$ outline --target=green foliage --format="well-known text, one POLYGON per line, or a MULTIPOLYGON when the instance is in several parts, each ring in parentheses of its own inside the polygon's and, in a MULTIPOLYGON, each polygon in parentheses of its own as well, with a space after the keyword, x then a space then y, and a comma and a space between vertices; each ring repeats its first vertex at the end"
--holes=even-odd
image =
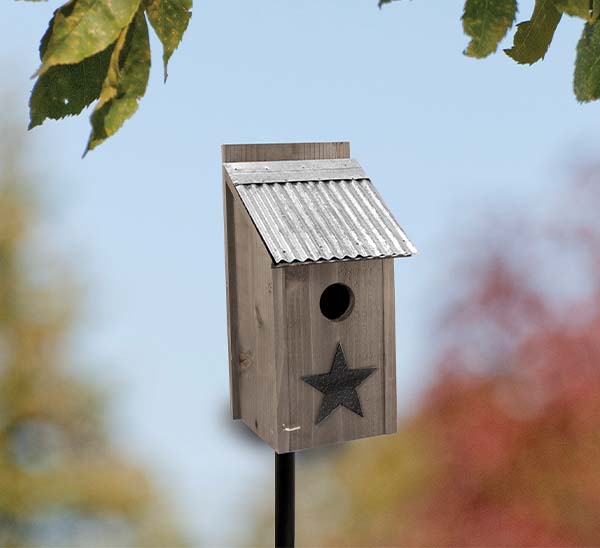
POLYGON ((160 40, 163 46, 164 79, 166 80, 168 75, 167 70, 168 61, 179 44, 188 25, 191 15, 190 11, 192 4, 192 0, 152 0, 148 3, 147 10, 148 18, 153 28, 160 40))
POLYGON ((514 39, 514 44, 512 48, 505 50, 505 53, 515 60, 518 64, 533 64, 544 57, 552 40, 555 31, 562 16, 562 12, 557 9, 557 0, 536 0, 535 7, 531 19, 519 24, 514 39))
POLYGON ((39 77, 33 89, 30 100, 30 129, 43 123, 45 119, 60 119, 66 116, 78 114, 98 98, 104 81, 112 51, 114 46, 110 47, 76 64, 61 65, 53 66, 39 77))
POLYGON ((578 101, 587 102, 600 98, 600 65, 598 61, 600 58, 600 23, 596 20, 595 22, 586 24, 581 38, 577 47, 577 54, 574 83, 574 91, 578 101))
POLYGON ((163 61, 166 81, 168 61, 180 43, 191 18, 192 0, 69 0, 56 10, 40 43, 41 65, 35 75, 37 79, 30 98, 30 129, 41 124, 47 119, 57 119, 81 113, 83 109, 97 101, 91 116, 92 129, 84 155, 116 132, 137 110, 139 100, 146 92, 151 61, 147 17, 164 48, 163 61))
MULTIPOLYGON (((91 117, 92 130, 86 149, 86 153, 115 133, 135 112, 147 86, 150 57, 146 25, 147 18, 163 46, 164 77, 166 82, 168 62, 180 43, 191 18, 192 0, 69 0, 57 9, 40 44, 41 66, 35 74, 38 78, 30 100, 30 129, 49 119, 58 119, 78 113, 98 99, 91 117)), ((504 49, 505 53, 519 64, 532 64, 544 58, 563 14, 582 19, 586 25, 578 47, 574 86, 576 96, 579 101, 591 101, 600 97, 600 71, 596 70, 595 61, 598 57, 594 23, 600 14, 600 0, 536 0, 532 16, 517 25, 512 47, 504 49)), ((497 51, 498 46, 513 25, 518 9, 518 0, 466 0, 462 17, 463 30, 470 39, 464 54, 476 58, 484 58, 497 51)), ((380 8, 397 0, 377 0, 380 8)))
POLYGON ((144 15, 140 10, 135 17, 133 22, 127 29, 123 30, 112 53, 106 78, 102 87, 99 98, 91 118, 92 124, 92 132, 87 147, 86 152, 94 148, 117 131, 126 120, 134 114, 138 107, 138 101, 145 93, 148 81, 150 69, 150 49, 148 27, 144 15))
POLYGON ((77 63, 105 49, 115 42, 121 31, 130 24, 138 9, 141 0, 71 0, 66 4, 58 9, 50 23, 50 30, 42 57, 42 65, 35 74, 41 75, 52 66, 77 63))
POLYGON ((557 8, 564 13, 570 16, 579 17, 587 21, 590 17, 590 0, 560 0, 556 2, 557 8))
MULTIPOLYGON (((505 53, 519 64, 533 64, 545 57, 563 14, 581 19, 586 23, 577 49, 577 58, 574 79, 574 87, 576 98, 580 101, 585 102, 600 99, 600 70, 596 65, 600 57, 600 33, 595 22, 600 15, 600 0, 536 0, 531 18, 518 24, 512 47, 504 49, 505 53)), ((483 58, 496 51, 500 41, 504 38, 514 22, 518 7, 518 0, 466 0, 462 20, 464 31, 471 39, 464 52, 468 57, 483 58)), ((379 8, 396 0, 378 0, 379 8)))
POLYGON ((497 50, 497 46, 512 26, 515 20, 517 9, 517 0, 499 0, 490 4, 489 0, 466 0, 462 19, 464 32, 472 38, 464 54, 472 57, 481 58, 486 57, 497 50))

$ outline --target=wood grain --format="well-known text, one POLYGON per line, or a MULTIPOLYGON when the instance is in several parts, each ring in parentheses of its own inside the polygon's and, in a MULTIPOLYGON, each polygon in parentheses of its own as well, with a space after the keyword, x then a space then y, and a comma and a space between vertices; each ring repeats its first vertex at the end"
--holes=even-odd
POLYGON ((285 326, 285 365, 281 368, 288 405, 279 405, 280 418, 297 429, 280 439, 279 452, 294 451, 357 439, 386 433, 386 424, 391 412, 387 406, 390 402, 384 394, 395 389, 395 384, 389 386, 389 373, 395 361, 385 352, 386 345, 384 325, 385 314, 383 260, 377 260, 305 265, 284 269, 285 326), (364 416, 360 416, 340 407, 319 425, 315 425, 323 395, 302 380, 303 376, 329 372, 338 342, 342 345, 350 368, 376 367, 377 371, 358 388, 364 416), (320 311, 319 301, 324 289, 332 283, 344 283, 354 292, 354 309, 346 319, 339 322, 328 320, 320 311))
POLYGON ((393 259, 382 259, 383 277, 383 329, 385 376, 384 404, 385 408, 385 434, 397 433, 397 398, 396 375, 396 355, 395 332, 395 296, 394 273, 394 263, 393 259))
POLYGON ((223 162, 253 162, 295 160, 350 158, 350 142, 324 142, 322 143, 291 143, 261 144, 228 144, 222 146, 223 162))
MULTIPOLYGON (((322 263, 276 268, 227 172, 223 168, 223 174, 228 320, 232 417, 238 418, 278 452, 296 451, 395 431, 396 422, 393 259, 322 263), (338 342, 342 344, 350 368, 376 367, 377 371, 358 388, 364 414, 363 418, 344 408, 339 408, 317 427, 315 423, 323 395, 303 381, 302 376, 329 372, 338 342), (324 288, 335 282, 344 283, 352 289, 355 299, 353 312, 342 322, 330 321, 320 313, 319 301, 324 288)), ((223 162, 256 162, 343 158, 350 158, 350 148, 348 142, 252 145, 223 145, 223 162)))
POLYGON ((233 357, 238 355, 237 340, 237 335, 236 331, 238 323, 237 312, 237 298, 235 250, 235 241, 234 204, 232 192, 224 180, 223 185, 223 191, 225 242, 225 264, 226 286, 228 343, 230 390, 230 412, 234 420, 241 418, 240 409, 239 389, 238 368, 233 365, 233 357))

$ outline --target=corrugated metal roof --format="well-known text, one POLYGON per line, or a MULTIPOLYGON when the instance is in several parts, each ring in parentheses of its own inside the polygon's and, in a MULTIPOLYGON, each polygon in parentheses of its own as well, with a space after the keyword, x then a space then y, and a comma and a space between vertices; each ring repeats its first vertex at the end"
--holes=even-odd
POLYGON ((363 179, 367 177, 359 163, 354 159, 344 159, 312 160, 292 161, 250 162, 225 163, 224 166, 230 178, 234 185, 247 184, 296 182, 306 182, 318 180, 340 180, 363 179))
POLYGON ((276 265, 304 262, 328 261, 386 257, 403 257, 413 255, 417 251, 381 199, 368 178, 351 180, 295 182, 254 184, 238 184, 236 188, 272 257, 276 265))

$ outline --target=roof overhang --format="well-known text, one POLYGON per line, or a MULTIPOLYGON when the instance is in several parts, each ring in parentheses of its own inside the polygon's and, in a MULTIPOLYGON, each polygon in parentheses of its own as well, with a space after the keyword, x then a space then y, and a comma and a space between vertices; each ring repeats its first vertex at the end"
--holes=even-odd
POLYGON ((224 163, 224 167, 272 258, 275 266, 286 266, 297 264, 412 256, 417 251, 379 195, 359 163, 352 159, 224 163))

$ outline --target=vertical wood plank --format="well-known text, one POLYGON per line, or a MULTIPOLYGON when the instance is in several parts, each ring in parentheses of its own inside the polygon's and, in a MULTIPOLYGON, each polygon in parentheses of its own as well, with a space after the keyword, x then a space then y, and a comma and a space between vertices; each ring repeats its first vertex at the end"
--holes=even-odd
POLYGON ((256 399, 256 405, 253 416, 247 418, 256 433, 273 447, 277 441, 277 402, 275 389, 277 380, 275 358, 275 324, 273 300, 273 277, 271 259, 262 241, 252 226, 249 231, 253 237, 253 288, 254 300, 251 312, 253 317, 256 355, 256 363, 254 373, 255 384, 253 393, 256 399))
MULTIPOLYGON (((339 262, 306 267, 310 273, 310 299, 306 304, 312 333, 311 358, 310 374, 328 373, 330 371, 338 341, 343 343, 340 339, 340 323, 328 320, 323 316, 320 310, 320 299, 324 289, 339 280, 339 262)), ((302 387, 306 397, 309 397, 306 407, 311 413, 306 417, 307 429, 301 441, 301 447, 312 447, 336 443, 343 428, 343 413, 335 412, 318 426, 314 425, 324 398, 322 394, 303 382, 302 387), (307 432, 310 432, 310 436, 306 436, 307 432)))
POLYGON ((382 261, 383 275, 383 308, 384 312, 383 323, 384 321, 383 329, 385 380, 385 433, 389 434, 397 432, 397 400, 396 377, 396 355, 395 332, 395 297, 394 274, 394 264, 393 259, 385 259, 382 261))
POLYGON ((241 201, 237 200, 234 206, 234 228, 236 237, 235 268, 236 303, 236 315, 237 325, 235 333, 237 352, 232 358, 232 365, 237 375, 240 405, 239 414, 244 423, 270 445, 275 446, 277 435, 276 423, 277 411, 277 401, 275 397, 276 375, 274 347, 275 327, 273 302, 272 261, 253 225, 241 201))
POLYGON ((286 357, 285 364, 281 369, 281 375, 285 380, 286 400, 280 395, 283 407, 287 404, 289 412, 286 408, 287 426, 293 430, 289 432, 289 449, 294 451, 301 445, 297 442, 306 435, 310 435, 310 430, 300 415, 306 404, 304 397, 304 388, 297 380, 303 376, 311 374, 311 324, 307 320, 305 313, 306 303, 310 300, 309 289, 309 273, 307 268, 299 267, 285 270, 285 300, 286 312, 284 337, 285 335, 286 357))
POLYGON ((385 416, 383 396, 385 392, 385 365, 382 333, 384 308, 382 293, 383 280, 381 260, 339 262, 339 281, 349 287, 354 292, 355 300, 354 310, 347 320, 339 323, 340 337, 345 348, 348 363, 351 368, 375 367, 376 371, 359 386, 358 390, 364 417, 359 417, 352 413, 345 413, 341 436, 342 440, 354 439, 383 433, 385 416))
POLYGON ((286 325, 287 311, 285 295, 285 269, 272 269, 273 283, 273 296, 274 308, 276 381, 274 387, 273 397, 277 403, 276 424, 278 434, 274 448, 280 453, 285 453, 291 451, 291 437, 294 433, 291 428, 289 389, 289 378, 288 355, 286 336, 286 325))
POLYGON ((238 323, 235 334, 236 338, 237 355, 232 356, 232 366, 235 368, 239 386, 240 400, 240 417, 246 422, 250 421, 256 415, 256 398, 247 396, 251 394, 256 395, 256 376, 254 372, 257 366, 255 338, 256 340, 256 333, 252 309, 254 301, 254 277, 253 273, 254 255, 253 234, 240 206, 236 204, 234 208, 235 243, 236 253, 235 257, 236 311, 236 318, 238 323))
POLYGON ((238 370, 233 361, 234 357, 238 355, 237 338, 235 331, 238 325, 237 310, 236 264, 235 255, 235 230, 233 197, 225 182, 223 182, 223 194, 225 241, 225 265, 226 289, 229 368, 230 392, 230 412, 234 420, 241 418, 239 392, 239 381, 238 370))

